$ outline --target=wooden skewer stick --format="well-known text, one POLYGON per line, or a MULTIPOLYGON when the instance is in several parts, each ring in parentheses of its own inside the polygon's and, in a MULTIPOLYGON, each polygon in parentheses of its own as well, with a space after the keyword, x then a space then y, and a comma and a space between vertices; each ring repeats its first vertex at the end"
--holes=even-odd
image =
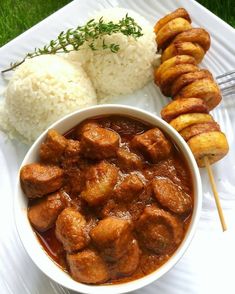
POLYGON ((205 156, 204 159, 205 164, 209 177, 209 178, 211 185, 213 193, 217 208, 221 224, 223 231, 226 231, 227 229, 227 225, 226 225, 224 217, 222 208, 220 202, 219 196, 217 190, 214 178, 210 164, 207 156, 205 156))

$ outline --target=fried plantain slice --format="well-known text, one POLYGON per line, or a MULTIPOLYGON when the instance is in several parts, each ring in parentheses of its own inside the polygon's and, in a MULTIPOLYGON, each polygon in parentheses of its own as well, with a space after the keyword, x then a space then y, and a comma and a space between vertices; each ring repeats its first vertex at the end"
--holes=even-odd
POLYGON ((161 112, 161 116, 165 121, 169 122, 175 118, 182 114, 193 113, 208 113, 209 111, 207 106, 203 100, 199 98, 189 98, 191 99, 185 98, 184 98, 172 101, 163 108, 161 112))
POLYGON ((175 56, 162 63, 155 71, 154 75, 155 77, 155 83, 158 85, 160 85, 161 81, 161 74, 166 70, 169 68, 179 64, 191 64, 196 65, 196 62, 194 58, 190 56, 186 55, 177 55, 179 56, 175 56))
POLYGON ((157 34, 161 28, 165 25, 170 21, 176 18, 180 18, 179 17, 183 18, 187 20, 191 23, 191 20, 189 15, 187 11, 183 8, 179 8, 174 11, 168 14, 162 18, 155 24, 154 29, 155 33, 157 34))
MULTIPOLYGON (((176 78, 185 73, 192 72, 194 72, 198 70, 198 67, 192 64, 179 64, 164 71, 161 75, 161 79, 160 86, 162 93, 166 96, 171 96, 171 89, 172 85, 176 78)), ((190 96, 193 97, 197 97, 195 96, 190 96)))
POLYGON ((212 80, 213 82, 213 77, 211 73, 208 70, 204 69, 198 69, 198 71, 187 73, 182 75, 175 80, 172 86, 171 91, 171 95, 174 96, 184 87, 188 85, 197 80, 203 79, 204 78, 208 78, 212 80))
POLYGON ((191 28, 191 26, 190 22, 183 18, 179 17, 180 18, 176 18, 170 21, 162 27, 159 31, 156 36, 157 46, 158 44, 158 49, 165 49, 176 35, 191 28))
POLYGON ((211 110, 215 108, 220 102, 222 98, 221 99, 221 95, 220 90, 218 86, 215 82, 208 78, 206 78, 199 80, 195 81, 192 83, 183 88, 175 97, 174 95, 174 99, 186 98, 195 97, 205 100, 209 110, 211 110))
POLYGON ((195 136, 188 140, 188 144, 197 162, 199 167, 204 167, 205 165, 204 161, 204 157, 207 156, 210 163, 211 164, 212 164, 218 161, 222 158, 227 154, 229 150, 229 146, 225 135, 223 132, 216 131, 214 132, 209 132, 200 134, 195 136))
POLYGON ((215 122, 209 122, 205 123, 199 123, 192 125, 189 126, 184 129, 180 132, 180 135, 185 139, 183 140, 187 141, 194 136, 198 135, 202 133, 205 133, 215 131, 220 131, 220 126, 215 122))
POLYGON ((174 128, 179 132, 185 128, 189 126, 197 123, 212 122, 214 121, 213 117, 209 114, 203 113, 186 113, 188 114, 183 114, 170 121, 170 125, 174 128))
POLYGON ((206 52, 210 47, 211 42, 209 33, 204 29, 202 28, 192 28, 179 34, 174 38, 173 43, 176 42, 180 41, 187 42, 191 42, 199 44, 204 50, 206 54, 206 52))
POLYGON ((190 42, 177 41, 177 42, 172 43, 163 51, 161 59, 161 62, 163 62, 174 56, 179 55, 187 55, 191 56, 195 58, 197 64, 199 64, 202 60, 205 54, 205 52, 201 46, 199 44, 190 42))

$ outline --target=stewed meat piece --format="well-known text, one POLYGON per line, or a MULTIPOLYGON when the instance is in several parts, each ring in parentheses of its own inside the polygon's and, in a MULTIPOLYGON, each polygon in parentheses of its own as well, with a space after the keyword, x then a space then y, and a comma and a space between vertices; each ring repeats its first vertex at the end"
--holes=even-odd
POLYGON ((137 174, 129 174, 129 175, 125 177, 123 181, 115 188, 115 197, 120 200, 125 201, 132 201, 133 199, 137 199, 139 195, 143 190, 144 188, 144 184, 143 182, 137 174))
POLYGON ((187 213, 191 211, 192 209, 192 199, 186 192, 182 190, 182 188, 173 182, 168 178, 162 177, 158 177, 153 180, 152 184, 155 198, 156 198, 161 205, 167 208, 173 212, 179 214, 187 213))
POLYGON ((45 231, 52 227, 55 223, 57 218, 61 211, 65 208, 66 204, 66 200, 62 193, 63 192, 58 192, 51 194, 41 199, 35 204, 29 207, 28 212, 28 217, 30 221, 34 228, 41 232, 45 231))
POLYGON ((162 265, 169 259, 170 255, 168 254, 164 254, 162 255, 156 254, 153 252, 146 252, 142 254, 140 258, 139 267, 144 274, 146 275, 151 273, 162 265))
POLYGON ((51 165, 46 165, 38 163, 33 163, 26 165, 21 169, 20 174, 21 186, 24 192, 28 198, 39 198, 50 193, 52 193, 58 190, 62 187, 64 178, 64 174, 62 169, 57 166, 51 165))
POLYGON ((144 176, 150 181, 156 177, 160 176, 161 177, 167 177, 177 184, 181 184, 181 181, 179 177, 178 173, 176 169, 176 163, 174 159, 175 158, 170 157, 167 159, 163 160, 156 164, 154 164, 144 170, 144 176))
POLYGON ((88 249, 74 254, 67 254, 67 260, 72 277, 77 281, 82 283, 93 284, 103 283, 107 281, 109 278, 109 274, 107 266, 103 260, 96 251, 88 249))
POLYGON ((70 207, 68 207, 63 210, 58 217, 56 223, 56 236, 58 240, 62 243, 65 250, 69 252, 74 252, 72 251, 80 250, 87 246, 90 240, 88 232, 88 230, 85 218, 74 208, 70 207))
POLYGON ((137 268, 139 264, 140 256, 140 251, 137 240, 135 239, 133 239, 128 248, 126 252, 117 262, 117 271, 119 275, 124 275, 128 276, 132 274, 137 268))
POLYGON ((117 156, 119 165, 122 170, 126 171, 130 171, 138 169, 141 169, 143 163, 141 159, 138 155, 123 148, 119 148, 117 152, 117 156))
POLYGON ((75 165, 68 165, 64 170, 66 185, 65 189, 67 193, 71 196, 78 196, 78 195, 82 190, 85 184, 84 175, 82 171, 75 165))
POLYGON ((42 143, 39 150, 40 159, 45 162, 47 163, 56 164, 60 163, 62 156, 67 145, 67 139, 63 136, 59 134, 56 130, 52 129, 48 131, 47 136, 45 142, 42 143))
POLYGON ((179 219, 168 212, 153 205, 145 208, 143 213, 140 218, 136 224, 136 230, 138 234, 138 238, 142 243, 145 247, 151 250, 157 254, 162 254, 171 253, 181 241, 183 237, 183 225, 179 219))
POLYGON ((111 261, 116 260, 123 256, 127 250, 128 247, 133 238, 132 235, 132 223, 128 220, 111 217, 109 217, 99 221, 98 225, 91 230, 90 235, 93 241, 102 254, 104 255, 106 259, 111 261))
POLYGON ((155 128, 147 131, 142 134, 138 135, 137 135, 133 138, 131 143, 133 147, 140 151, 154 163, 156 163, 161 160, 166 159, 170 154, 172 150, 172 145, 169 140, 165 137, 161 130, 157 128, 155 128))
MULTIPOLYGON (((128 202, 120 201, 116 201, 116 199, 112 198, 111 198, 103 205, 102 210, 99 211, 99 216, 100 218, 113 217, 129 219, 131 219, 131 215, 128 208, 129 204, 128 202)), ((131 201, 131 203, 130 206, 132 203, 131 201)))
POLYGON ((78 140, 74 140, 70 139, 68 140, 67 141, 67 145, 64 152, 63 161, 63 167, 65 167, 75 165, 79 162, 80 156, 80 143, 78 140))
POLYGON ((102 203, 110 197, 117 180, 118 174, 118 168, 113 165, 105 161, 103 161, 98 164, 94 165, 87 170, 85 177, 86 181, 85 185, 85 189, 82 191, 81 196, 85 201, 87 201, 89 205, 98 205, 102 203))
POLYGON ((94 120, 88 120, 90 121, 85 121, 80 124, 76 127, 75 133, 75 137, 78 139, 80 139, 83 133, 90 130, 94 129, 98 127, 100 127, 100 125, 94 120))
POLYGON ((82 133, 81 140, 81 151, 83 156, 87 158, 94 159, 103 159, 107 158, 114 157, 116 156, 116 152, 119 146, 120 136, 116 133, 113 131, 105 129, 100 127, 95 127, 97 128, 92 128, 82 133))

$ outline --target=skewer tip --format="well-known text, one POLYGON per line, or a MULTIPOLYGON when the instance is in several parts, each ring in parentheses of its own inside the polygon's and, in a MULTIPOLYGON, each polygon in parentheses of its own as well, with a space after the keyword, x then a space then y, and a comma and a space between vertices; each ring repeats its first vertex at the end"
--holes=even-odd
POLYGON ((220 201, 216 186, 213 174, 208 157, 206 156, 204 157, 205 167, 206 167, 210 182, 213 193, 217 208, 221 224, 223 232, 224 232, 227 230, 227 226, 224 217, 223 212, 220 201))

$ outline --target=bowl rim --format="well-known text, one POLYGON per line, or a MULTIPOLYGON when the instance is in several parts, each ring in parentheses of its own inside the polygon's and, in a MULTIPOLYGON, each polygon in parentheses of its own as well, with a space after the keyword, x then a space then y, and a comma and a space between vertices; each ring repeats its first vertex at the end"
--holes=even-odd
MULTIPOLYGON (((115 104, 102 104, 78 110, 63 117, 52 124, 37 138, 26 154, 19 168, 14 196, 14 217, 17 230, 19 236, 22 244, 25 250, 35 265, 49 278, 59 284, 71 290, 82 293, 92 294, 125 293, 139 289, 157 280, 171 269, 182 257, 192 240, 200 217, 202 202, 202 188, 201 179, 198 167, 194 157, 188 145, 175 129, 159 117, 147 111, 131 106, 115 104), (20 186, 20 168, 31 161, 29 159, 44 139, 49 129, 58 127, 64 123, 76 118, 79 121, 70 127, 71 128, 85 119, 91 118, 96 116, 95 114, 88 114, 96 111, 101 112, 107 112, 106 115, 111 115, 119 114, 120 116, 124 115, 152 123, 161 129, 167 134, 183 153, 190 170, 193 181, 194 195, 194 207, 191 222, 184 238, 180 245, 168 261, 159 268, 151 273, 139 279, 124 283, 111 285, 88 285, 81 283, 75 281, 58 266, 43 249, 36 236, 27 218, 27 205, 23 210, 20 205, 20 201, 24 202, 28 202, 20 186), (44 262, 56 272, 49 272, 44 262), (27 234, 29 226, 31 228, 30 237, 27 234), (83 114, 84 119, 80 120, 78 116, 83 114), (130 112, 134 114, 125 114, 125 112, 130 112), (37 243, 36 247, 32 246, 37 243), (32 239, 33 235, 35 240, 32 239)), ((98 113, 97 116, 104 115, 98 113)))

